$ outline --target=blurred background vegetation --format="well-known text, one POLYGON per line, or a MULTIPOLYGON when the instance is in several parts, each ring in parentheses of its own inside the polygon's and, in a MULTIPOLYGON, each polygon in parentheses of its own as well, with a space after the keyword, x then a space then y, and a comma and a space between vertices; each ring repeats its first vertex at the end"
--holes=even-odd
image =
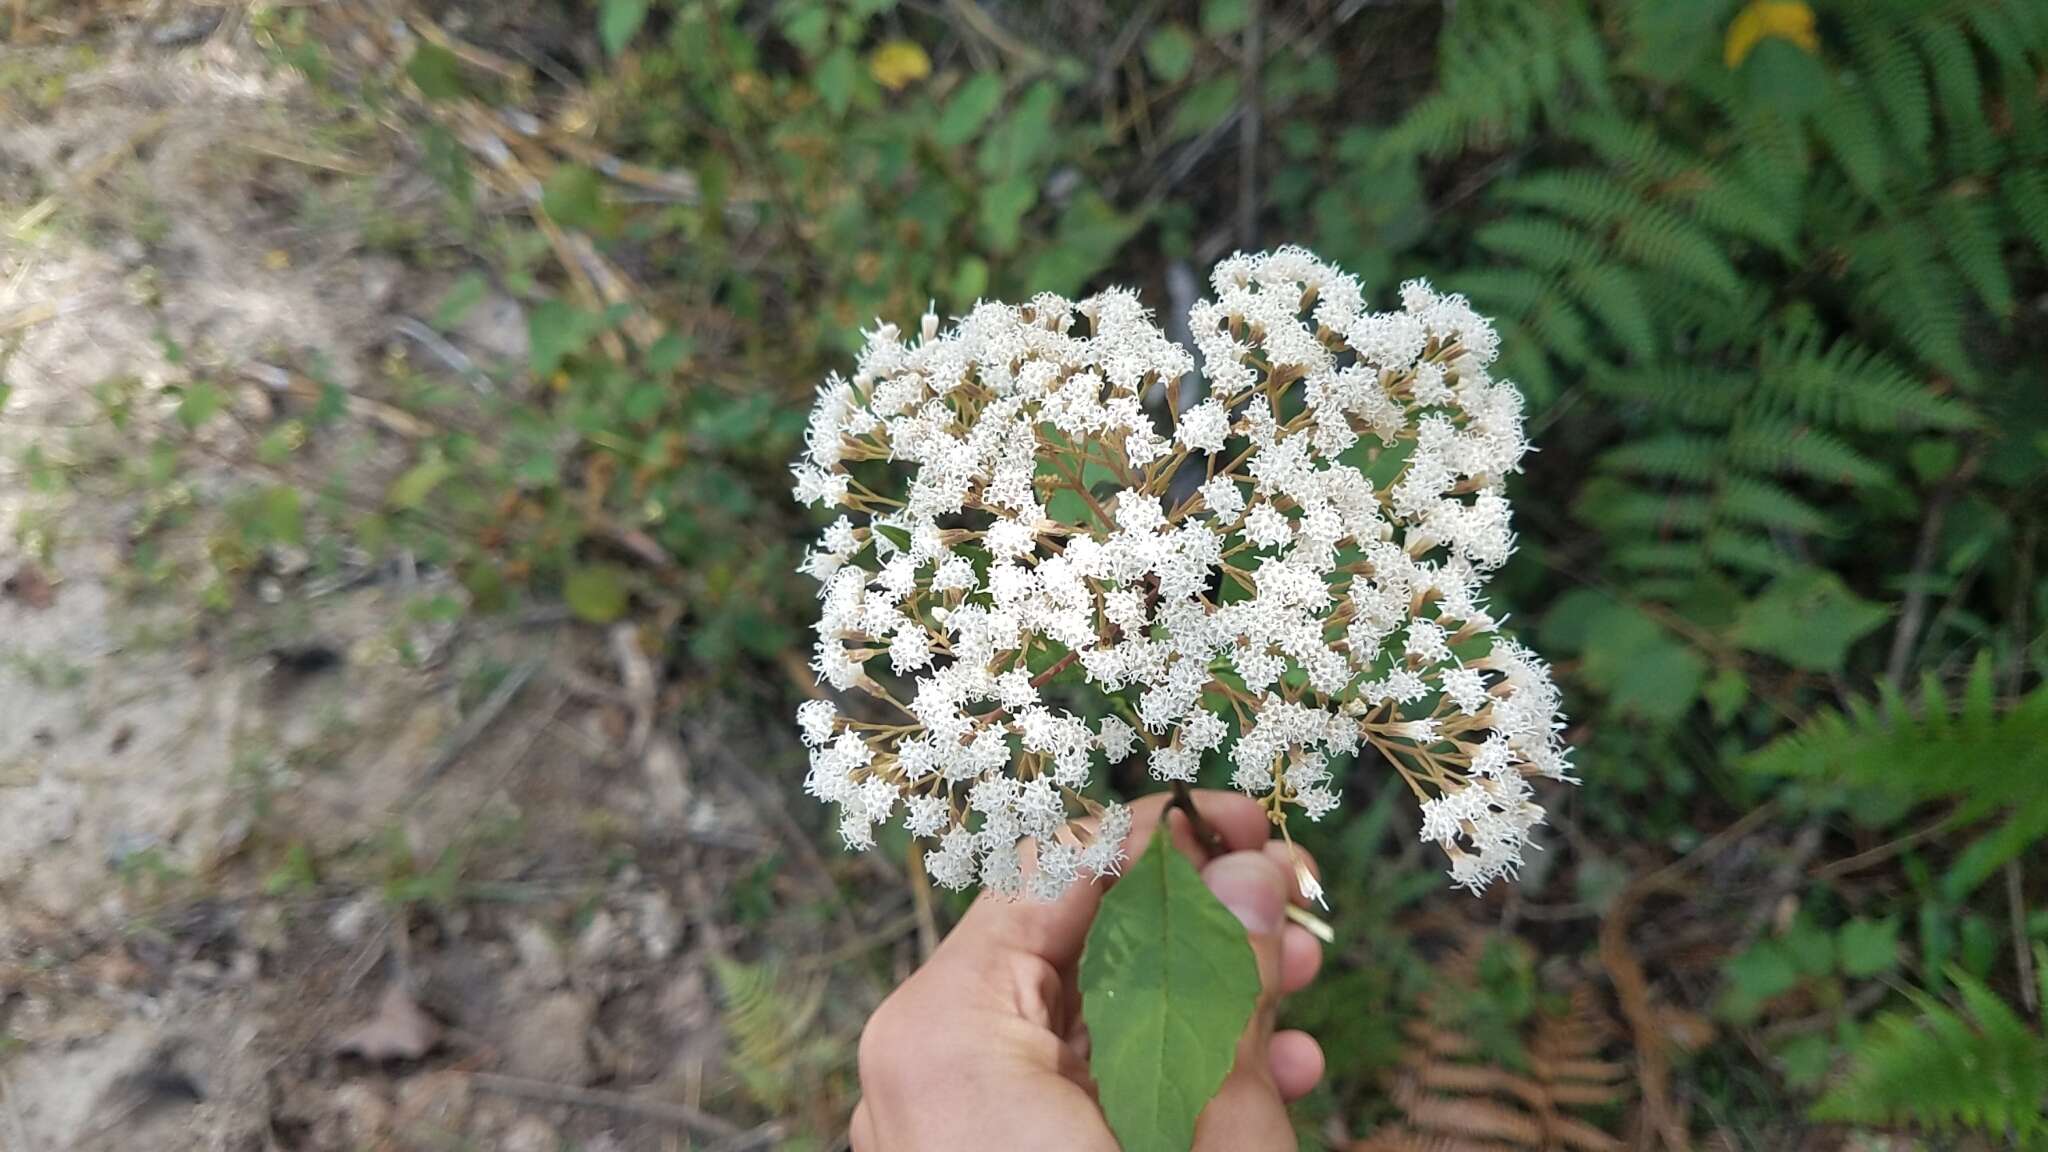
MULTIPOLYGON (((848 364, 863 326, 995 298, 1129 283, 1174 317, 1217 258, 1237 248, 1299 243, 1359 274, 1377 303, 1412 275, 1467 294, 1503 328, 1504 371, 1526 390, 1537 456, 1515 486, 1521 544, 1497 595, 1562 674, 1584 788, 1553 797, 1558 833, 1518 890, 1467 903, 1409 839, 1414 813, 1362 762, 1341 820, 1316 830, 1341 937, 1321 986, 1293 1008, 1330 1051, 1331 1083, 1303 1112, 1305 1147, 1355 1135, 1363 1148, 1691 1146, 1723 1148, 2043 1146, 2048 1085, 2048 853, 2048 548, 2048 6, 2029 0, 1055 0, 606 0, 601 3, 437 4, 401 38, 388 11, 258 10, 265 47, 404 145, 446 191, 430 233, 390 238, 394 250, 458 273, 434 321, 452 328, 488 289, 524 303, 530 355, 519 387, 396 396, 427 415, 450 403, 470 417, 425 439, 377 507, 336 507, 261 484, 236 494, 210 586, 214 611, 233 612, 264 547, 314 538, 406 552, 461 577, 463 615, 559 602, 587 621, 654 620, 686 723, 713 700, 780 717, 803 695, 809 589, 793 568, 811 524, 788 499, 786 474, 815 382, 848 364), (1582 1067, 1601 1052, 1627 1075, 1582 1067)), ((831 1078, 815 1051, 771 1034, 756 1099, 772 1110, 788 1075, 831 1078)), ((210 414, 202 388, 186 394, 194 428, 210 414)), ((800 779, 794 750, 764 773, 800 779)))

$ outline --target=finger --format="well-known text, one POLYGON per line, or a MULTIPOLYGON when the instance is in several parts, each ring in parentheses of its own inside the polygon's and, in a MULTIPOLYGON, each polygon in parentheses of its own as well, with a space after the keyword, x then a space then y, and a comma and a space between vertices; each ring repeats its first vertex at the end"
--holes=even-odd
POLYGON ((1299 1030, 1286 1030, 1275 1033, 1269 1045, 1268 1060, 1273 1079, 1282 1097, 1289 1102, 1297 1100, 1311 1092, 1320 1081, 1325 1071, 1325 1058, 1319 1043, 1307 1033, 1299 1030))
POLYGON ((857 1104, 849 1124, 848 1142, 851 1152, 879 1152, 879 1146, 874 1130, 872 1119, 866 1101, 862 1100, 857 1104))
POLYGON ((1274 1025, 1274 1011, 1281 993, 1285 910, 1293 884, 1279 861, 1262 851, 1239 851, 1212 860, 1203 871, 1203 881, 1244 927, 1258 966, 1260 993, 1252 1018, 1240 1039, 1234 1067, 1198 1121, 1196 1148, 1252 1152, 1293 1147, 1291 1129, 1269 1055, 1274 1025))
MULTIPOLYGON (((1112 878, 1073 884, 1057 901, 1042 903, 984 893, 947 938, 946 946, 963 953, 991 946, 1021 950, 1039 956, 1062 970, 1077 962, 1087 933, 1112 878)), ((1232 850, 1254 849, 1265 843, 1272 827, 1263 809, 1247 796, 1236 792, 1201 790, 1194 794, 1195 804, 1207 822, 1232 850)), ((1145 851, 1171 797, 1157 792, 1132 803, 1132 829, 1123 846, 1127 863, 1145 851)), ((1182 852, 1199 863, 1204 857, 1183 815, 1173 815, 1168 828, 1182 852)), ((1033 854, 1026 851, 1026 866, 1032 866, 1033 854)))
POLYGON ((1299 925, 1289 924, 1283 931, 1281 943, 1280 988, 1283 995, 1290 995, 1308 986, 1319 971, 1323 958, 1323 945, 1313 934, 1299 925))
POLYGON ((1305 869, 1308 879, 1320 885, 1320 869, 1312 854, 1297 845, 1278 840, 1268 840, 1263 850, 1291 875, 1292 899, 1295 904, 1302 907, 1308 907, 1315 903, 1303 889, 1300 872, 1305 869))

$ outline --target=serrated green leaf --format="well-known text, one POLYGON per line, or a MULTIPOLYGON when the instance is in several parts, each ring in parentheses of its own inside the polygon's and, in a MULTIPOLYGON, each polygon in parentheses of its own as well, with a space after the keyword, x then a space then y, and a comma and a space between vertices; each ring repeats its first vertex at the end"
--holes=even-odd
POLYGON ((1736 642, 1747 649, 1773 656, 1796 668, 1832 672, 1841 671, 1850 646, 1889 619, 1890 613, 1886 607, 1859 598, 1831 573, 1809 569, 1782 577, 1742 610, 1733 635, 1736 642))
POLYGON ((1231 1070, 1238 1039, 1252 1015, 1261 988, 1257 963, 1242 925, 1205 886, 1192 864, 1172 846, 1164 821, 1148 849, 1106 895, 1088 937, 1079 972, 1083 1016, 1092 1041, 1091 1068, 1107 1118, 1125 1152, 1188 1152, 1198 1116, 1231 1070))
POLYGON ((564 602, 579 619, 599 624, 612 622, 624 615, 628 600, 628 579, 624 570, 614 565, 595 564, 571 568, 565 579, 563 589, 564 602))

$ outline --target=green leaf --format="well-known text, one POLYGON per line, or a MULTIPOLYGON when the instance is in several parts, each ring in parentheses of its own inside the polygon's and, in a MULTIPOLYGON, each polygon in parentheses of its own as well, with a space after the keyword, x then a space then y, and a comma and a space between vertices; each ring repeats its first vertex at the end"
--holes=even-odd
POLYGON ((1239 80, 1235 74, 1224 74, 1204 81, 1193 88, 1177 105, 1168 130, 1169 138, 1180 139, 1199 135, 1220 124, 1238 100, 1239 80))
POLYGON ((561 301, 552 299, 543 302, 529 313, 529 358, 533 373, 543 377, 553 374, 565 359, 583 350, 597 334, 600 324, 598 316, 574 308, 561 301))
POLYGON ((814 74, 813 81, 820 98, 835 118, 844 115, 851 104, 854 88, 859 76, 859 64, 853 49, 842 44, 820 62, 814 74))
POLYGON ((1847 976, 1861 978, 1875 976, 1890 970, 1898 964, 1898 935, 1901 922, 1895 918, 1876 920, 1858 918, 1844 924, 1840 930, 1837 943, 1842 972, 1847 976))
POLYGON ((1184 1152, 1192 1146, 1197 1117, 1231 1070, 1238 1038, 1252 1015, 1261 988, 1257 964, 1242 925, 1207 889, 1192 864, 1172 846, 1163 821, 1149 848, 1105 895, 1088 937, 1079 972, 1083 1015, 1092 1041, 1091 1068, 1109 1124, 1125 1152, 1184 1152))
POLYGON ((567 227, 586 230, 596 229, 605 222, 604 180, 595 170, 579 165, 570 164, 559 166, 549 177, 542 192, 542 207, 550 218, 567 227))
POLYGON ((1195 38, 1184 25, 1173 23, 1158 28, 1147 38, 1143 48, 1144 59, 1153 74, 1160 80, 1168 84, 1178 83, 1188 75, 1193 65, 1196 49, 1195 38))
POLYGON ((202 379, 195 381, 185 388, 176 413, 177 420, 189 431, 196 430, 220 410, 225 400, 223 392, 210 381, 202 379))
POLYGON ((626 571, 614 565, 594 564, 572 568, 565 577, 563 593, 565 603, 578 618, 594 623, 610 623, 624 615, 628 600, 628 583, 626 571))
POLYGON ((933 140, 942 147, 949 149, 958 148, 974 138, 1001 102, 1004 84, 996 73, 982 71, 963 84, 948 100, 933 129, 933 140))
POLYGON ((434 490, 454 473, 454 467, 438 452, 431 452, 403 474, 393 483, 387 494, 387 503, 398 509, 417 509, 434 490))
POLYGON ((1627 604, 1613 604, 1586 624, 1582 672, 1589 683, 1605 692, 1616 710, 1656 722, 1669 722, 1685 714, 1698 697, 1708 663, 1689 646, 1679 641, 1641 610, 1627 604))
POLYGON ((467 94, 459 61, 451 51, 429 43, 421 43, 407 61, 406 70, 408 76, 427 100, 436 102, 458 99, 467 94))
POLYGON ((1202 31, 1212 37, 1223 37, 1239 31, 1246 27, 1250 18, 1249 0, 1204 0, 1200 16, 1202 31))
POLYGON ((277 485, 264 490, 257 508, 261 527, 271 541, 291 545, 301 545, 304 539, 301 493, 295 488, 284 485, 277 485))
POLYGON ((1037 203, 1038 189, 1037 182, 1028 175, 1020 175, 993 185, 983 193, 979 207, 979 217, 984 236, 991 248, 998 252, 1008 252, 1016 246, 1020 236, 1022 217, 1037 203))
POLYGON ((1737 621, 1733 639, 1743 647, 1775 657, 1796 668, 1829 672, 1841 672, 1849 647, 1882 624, 1891 616, 1888 608, 1859 598, 1833 574, 1818 570, 1805 570, 1779 578, 1756 600, 1745 606, 1737 621))
POLYGON ((607 54, 613 57, 619 56, 641 28, 648 11, 648 0, 604 0, 600 11, 599 36, 607 54))

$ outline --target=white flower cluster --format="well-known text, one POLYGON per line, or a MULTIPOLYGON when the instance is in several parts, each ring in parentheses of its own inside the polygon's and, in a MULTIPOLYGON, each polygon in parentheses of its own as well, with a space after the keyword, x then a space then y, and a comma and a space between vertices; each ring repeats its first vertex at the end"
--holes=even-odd
POLYGON ((1173 393, 1194 364, 1128 291, 1112 290, 1078 303, 1043 294, 1022 307, 984 302, 944 333, 933 315, 913 342, 886 324, 871 334, 854 376, 822 387, 795 476, 799 500, 841 510, 802 567, 822 583, 814 665, 824 683, 873 695, 896 714, 868 721, 813 700, 798 715, 812 758, 806 790, 840 807, 843 838, 860 849, 898 812, 911 834, 937 839, 925 862, 937 883, 1024 892, 1050 899, 1075 880, 1116 870, 1128 813, 1084 794, 1096 762, 1118 763, 1141 749, 1156 779, 1191 782, 1207 756, 1228 762, 1236 787, 1260 799, 1282 829, 1288 804, 1316 820, 1338 804, 1336 767, 1368 747, 1405 778, 1423 804, 1423 836, 1448 852, 1455 881, 1476 891, 1519 866, 1530 828, 1543 819, 1528 778, 1570 779, 1557 695, 1542 660, 1498 631, 1481 598, 1486 578, 1513 550, 1504 480, 1525 453, 1519 392, 1487 375, 1497 336, 1461 297, 1405 284, 1399 312, 1368 312, 1357 281, 1296 248, 1223 261, 1190 317, 1208 396, 1159 428, 1142 400, 1173 393), (1042 693, 1057 676, 1086 685, 1088 719, 1042 693), (1023 841, 1035 844, 1037 868, 1021 867, 1023 841))

